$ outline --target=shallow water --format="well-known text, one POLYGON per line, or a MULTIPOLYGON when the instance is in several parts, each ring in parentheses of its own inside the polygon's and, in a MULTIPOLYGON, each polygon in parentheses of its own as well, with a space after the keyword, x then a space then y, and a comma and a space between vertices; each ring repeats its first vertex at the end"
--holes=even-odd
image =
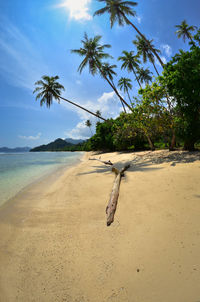
POLYGON ((0 206, 26 186, 30 184, 40 178, 62 167, 67 167, 71 166, 79 161, 83 154, 82 152, 31 152, 24 153, 12 153, 6 154, 0 153, 0 206))

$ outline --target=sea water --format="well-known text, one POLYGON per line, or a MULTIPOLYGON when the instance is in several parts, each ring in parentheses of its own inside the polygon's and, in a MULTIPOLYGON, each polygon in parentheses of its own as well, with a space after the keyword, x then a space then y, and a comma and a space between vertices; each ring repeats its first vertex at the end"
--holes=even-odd
POLYGON ((83 152, 28 152, 24 153, 0 153, 0 206, 15 195, 26 186, 36 181, 40 178, 62 167, 67 167, 71 166, 79 161, 83 154, 83 152))

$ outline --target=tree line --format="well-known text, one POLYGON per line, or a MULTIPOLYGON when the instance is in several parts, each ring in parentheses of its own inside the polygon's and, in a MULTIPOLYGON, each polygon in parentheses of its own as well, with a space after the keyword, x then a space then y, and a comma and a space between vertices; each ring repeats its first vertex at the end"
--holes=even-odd
MULTIPOLYGON (((77 70, 81 73, 85 67, 89 67, 89 71, 93 76, 100 75, 110 86, 117 96, 123 108, 123 112, 115 120, 102 117, 100 111, 92 112, 86 108, 78 104, 63 98, 60 93, 65 89, 61 84, 57 82, 58 76, 53 77, 43 76, 41 80, 35 83, 37 88, 33 91, 38 93, 35 99, 40 99, 40 105, 46 104, 50 108, 53 99, 59 100, 62 99, 86 111, 97 118, 96 132, 83 148, 90 150, 133 150, 149 148, 154 151, 156 146, 167 147, 172 151, 178 145, 183 145, 185 150, 194 150, 195 144, 199 142, 200 136, 200 90, 199 86, 200 80, 200 29, 194 26, 189 26, 185 20, 180 25, 176 25, 176 33, 179 38, 183 38, 185 43, 188 38, 190 49, 187 51, 181 50, 168 62, 164 64, 160 56, 160 50, 155 48, 153 44, 153 40, 147 39, 145 35, 133 24, 129 17, 135 18, 136 14, 134 9, 137 3, 132 1, 112 0, 98 0, 100 3, 105 2, 105 6, 94 13, 94 16, 99 16, 105 13, 109 14, 111 29, 116 22, 121 26, 127 25, 132 27, 136 33, 136 39, 132 41, 137 52, 124 50, 118 60, 121 64, 121 69, 125 70, 133 75, 140 88, 137 95, 131 96, 133 85, 130 77, 122 77, 116 82, 117 74, 115 70, 117 66, 108 62, 113 57, 105 51, 112 47, 110 44, 102 44, 100 35, 90 38, 85 32, 80 48, 71 50, 71 52, 77 54, 83 58, 77 70), (141 64, 150 61, 155 71, 155 76, 153 81, 153 75, 148 68, 144 68, 141 64), (162 74, 157 71, 155 60, 158 60, 163 69, 162 74)), ((91 123, 89 119, 86 124, 91 130, 91 123)))

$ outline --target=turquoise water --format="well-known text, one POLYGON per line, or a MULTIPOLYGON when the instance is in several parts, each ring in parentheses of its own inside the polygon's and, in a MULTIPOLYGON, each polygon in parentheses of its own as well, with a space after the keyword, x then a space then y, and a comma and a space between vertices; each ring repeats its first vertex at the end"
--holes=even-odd
POLYGON ((82 152, 39 152, 35 153, 28 152, 24 153, 12 153, 6 154, 0 153, 0 206, 26 186, 40 178, 58 169, 58 168, 71 166, 79 161, 83 154, 82 152))

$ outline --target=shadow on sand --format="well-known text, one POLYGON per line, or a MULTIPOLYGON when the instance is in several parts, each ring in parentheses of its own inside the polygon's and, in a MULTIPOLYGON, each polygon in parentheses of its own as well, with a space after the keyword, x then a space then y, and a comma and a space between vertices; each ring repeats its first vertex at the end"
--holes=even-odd
MULTIPOLYGON (((152 151, 129 153, 131 158, 133 155, 133 159, 129 161, 124 161, 114 162, 114 166, 119 170, 125 166, 126 164, 130 164, 132 166, 128 169, 127 173, 135 171, 147 172, 149 171, 163 169, 163 167, 158 167, 159 164, 168 163, 173 167, 180 163, 191 163, 200 160, 200 151, 191 152, 183 151, 178 151, 170 152, 166 150, 161 150, 152 152, 152 151), (157 165, 156 167, 153 165, 157 165)), ((107 166, 102 163, 102 165, 93 165, 92 168, 94 169, 83 173, 79 173, 78 175, 92 174, 97 173, 111 173, 111 167, 107 166)), ((102 152, 96 152, 93 157, 99 158, 102 152)), ((110 160, 108 152, 106 160, 110 160)), ((119 156, 125 153, 119 152, 119 156)))

